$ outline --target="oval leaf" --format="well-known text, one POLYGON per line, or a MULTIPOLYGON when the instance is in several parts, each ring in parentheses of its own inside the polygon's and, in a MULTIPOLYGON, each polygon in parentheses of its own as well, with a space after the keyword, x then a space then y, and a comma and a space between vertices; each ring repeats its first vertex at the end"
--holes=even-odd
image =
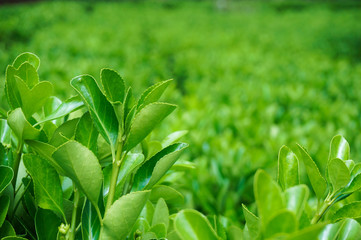
POLYGON ((357 201, 353 202, 344 206, 336 211, 331 217, 331 221, 337 221, 341 219, 348 218, 360 218, 361 216, 361 201, 357 201))
POLYGON ((7 166, 2 166, 1 164, 0 169, 0 195, 4 189, 11 183, 14 174, 13 169, 7 166))
POLYGON ((144 91, 139 100, 137 106, 139 111, 142 107, 154 102, 158 101, 172 80, 172 79, 164 81, 155 84, 144 91))
POLYGON ((336 192, 340 189, 344 187, 349 183, 351 176, 348 168, 345 164, 341 159, 336 158, 331 160, 330 160, 328 164, 328 175, 333 188, 333 192, 335 193, 336 192))
POLYGON ((10 198, 8 196, 4 195, 0 197, 0 228, 4 222, 7 215, 8 209, 10 205, 10 198))
POLYGON ((25 52, 21 54, 17 56, 17 57, 12 64, 14 68, 19 68, 21 64, 25 63, 23 62, 29 62, 37 71, 40 65, 40 60, 38 56, 32 53, 28 52, 25 52))
POLYGON ((123 103, 124 99, 125 91, 125 85, 124 81, 116 71, 109 69, 102 69, 101 72, 101 82, 103 86, 105 95, 107 97, 108 101, 112 103, 119 102, 123 103))
POLYGON ((299 184, 299 169, 298 171, 299 165, 298 160, 296 156, 287 146, 282 146, 279 152, 278 161, 278 181, 282 188, 284 190, 288 188, 296 185, 299 184))
POLYGON ((39 136, 41 131, 35 128, 28 122, 20 108, 17 108, 9 113, 8 118, 8 123, 10 127, 18 138, 21 140, 29 139, 30 140, 36 140, 39 136))
POLYGON ((296 213, 296 215, 299 220, 301 216, 308 200, 309 194, 309 190, 307 186, 305 185, 299 185, 289 188, 284 192, 286 201, 287 209, 294 212, 295 215, 296 213))
POLYGON ((334 136, 331 141, 330 148, 329 157, 329 161, 331 161, 333 159, 338 158, 342 160, 346 160, 350 159, 350 147, 347 141, 343 136, 340 135, 334 136))
POLYGON ((265 230, 265 235, 266 237, 270 237, 276 234, 283 233, 290 233, 294 232, 297 228, 297 221, 296 217, 294 213, 288 210, 281 210, 281 211, 272 217, 267 224, 265 230))

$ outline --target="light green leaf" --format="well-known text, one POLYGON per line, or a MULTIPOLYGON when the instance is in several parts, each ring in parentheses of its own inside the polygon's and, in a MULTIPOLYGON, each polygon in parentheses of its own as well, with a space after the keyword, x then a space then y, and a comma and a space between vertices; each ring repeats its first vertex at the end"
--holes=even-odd
MULTIPOLYGON (((149 230, 150 233, 154 233, 155 234, 157 238, 155 239, 164 239, 166 238, 167 230, 167 229, 164 223, 159 223, 161 224, 157 224, 151 227, 149 230)), ((149 237, 150 240, 155 238, 154 237, 153 235, 150 239, 149 237)))
POLYGON ((75 134, 75 132, 79 119, 77 118, 75 119, 69 120, 65 122, 61 125, 55 130, 53 135, 49 142, 52 146, 58 147, 71 139, 72 139, 75 134))
POLYGON ((341 222, 336 222, 338 223, 331 224, 327 224, 322 231, 318 236, 317 240, 336 240, 338 236, 338 234, 341 224, 341 222))
POLYGON ((78 142, 74 141, 68 141, 57 149, 52 155, 55 161, 64 169, 65 175, 72 179, 77 186, 87 197, 95 206, 97 206, 100 190, 102 186, 103 176, 99 162, 94 153, 78 142))
POLYGON ((106 240, 121 239, 125 239, 132 229, 137 220, 139 215, 143 208, 149 196, 150 191, 143 191, 139 192, 134 192, 123 196, 119 199, 113 203, 113 204, 105 214, 103 221, 103 230, 99 239, 106 240))
POLYGON ((341 240, 352 240, 359 239, 361 238, 360 233, 361 235, 361 228, 360 224, 356 221, 352 219, 346 219, 342 221, 342 224, 339 231, 338 238, 336 239, 341 240))
POLYGON ((349 183, 351 176, 348 168, 345 164, 341 159, 336 158, 331 160, 330 160, 328 164, 328 175, 333 188, 333 192, 335 193, 340 189, 344 187, 349 183))
MULTIPOLYGON (((4 195, 2 196, 0 196, 0 228, 4 222, 7 215, 8 210, 10 205, 10 198, 8 196, 4 195)), ((1 169, 0 171, 1 173, 1 169)))
POLYGON ((175 162, 178 158, 182 150, 183 150, 189 145, 182 143, 178 143, 169 146, 161 151, 155 155, 150 159, 144 163, 136 173, 134 179, 134 184, 133 182, 134 189, 140 190, 144 188, 149 189, 157 183, 175 162))
POLYGON ((24 62, 18 69, 16 73, 16 75, 22 79, 30 89, 34 87, 39 81, 39 77, 37 71, 33 65, 32 65, 28 62, 24 62))
POLYGON ((62 222, 54 213, 49 210, 38 208, 38 209, 35 216, 35 226, 38 240, 44 240, 57 239, 58 229, 58 228, 62 222))
POLYGON ((4 189, 10 184, 14 175, 13 169, 7 166, 0 165, 0 195, 4 189))
POLYGON ((23 157, 23 161, 26 168, 33 180, 34 184, 35 195, 35 199, 37 203, 41 208, 48 209, 53 211, 60 217, 65 217, 63 207, 63 196, 59 176, 56 171, 48 162, 37 155, 31 154, 25 154, 23 157))
POLYGON ((266 225, 272 215, 276 213, 279 210, 285 208, 285 205, 281 189, 277 183, 273 180, 269 174, 262 170, 258 170, 255 175, 254 184, 254 192, 259 216, 264 226, 266 225))
POLYGON ((123 103, 125 95, 125 85, 124 81, 117 72, 111 69, 106 69, 106 68, 101 70, 101 82, 103 86, 105 95, 107 98, 109 102, 113 103, 118 102, 123 103))
POLYGON ((296 213, 297 219, 300 219, 306 204, 308 200, 309 194, 309 190, 307 186, 302 184, 303 185, 299 185, 289 188, 284 192, 286 201, 286 206, 288 210, 293 211, 295 215, 296 213))
POLYGON ((149 224, 151 224, 151 222, 152 222, 155 209, 152 203, 148 200, 145 205, 140 214, 140 218, 142 218, 146 219, 149 224))
POLYGON ((18 138, 23 140, 27 139, 28 140, 35 140, 39 137, 40 133, 40 130, 35 128, 28 122, 20 108, 17 108, 9 113, 8 118, 8 124, 18 138))
POLYGON ((297 230, 297 221, 296 217, 294 213, 290 211, 285 209, 286 210, 282 210, 275 215, 272 216, 268 222, 265 228, 265 235, 266 237, 270 237, 276 234, 283 233, 291 233, 297 230))
POLYGON ((14 229, 10 223, 9 221, 5 220, 3 224, 0 228, 0 239, 3 239, 4 237, 11 236, 16 236, 15 230, 14 229))
POLYGON ((315 224, 300 230, 288 236, 285 240, 300 240, 313 239, 317 239, 317 238, 320 233, 324 228, 326 224, 327 223, 318 223, 320 224, 315 224))
POLYGON ((11 130, 7 122, 8 121, 4 119, 0 119, 0 143, 2 143, 4 145, 10 146, 11 142, 11 130))
POLYGON ((149 198, 151 202, 156 202, 159 200, 158 199, 162 198, 169 204, 177 205, 181 205, 184 201, 184 198, 182 194, 173 188, 165 185, 156 185, 151 189, 151 193, 149 198))
MULTIPOLYGON (((134 99, 131 87, 129 87, 127 91, 124 99, 123 110, 124 121, 126 120, 129 113, 133 106, 134 100, 134 99)), ((136 107, 135 105, 134 107, 136 107)), ((125 122, 124 123, 125 125, 125 122)))
POLYGON ((250 212, 244 204, 242 204, 243 213, 246 221, 246 227, 249 234, 255 239, 257 239, 260 234, 260 221, 258 217, 256 216, 251 212, 250 212))
POLYGON ((330 220, 334 222, 345 218, 360 218, 361 216, 361 201, 354 201, 356 202, 352 202, 346 205, 345 205, 336 211, 330 218, 330 220))
POLYGON ((172 80, 172 79, 164 81, 163 81, 153 85, 144 91, 139 100, 137 104, 138 111, 143 107, 151 103, 158 101, 172 80))
POLYGON ((73 97, 69 99, 68 99, 60 104, 54 111, 48 114, 47 113, 45 118, 38 121, 37 125, 41 123, 54 120, 65 116, 77 110, 83 106, 84 105, 82 101, 80 101, 78 97, 73 97))
POLYGON ((6 70, 5 79, 5 89, 7 100, 11 109, 15 109, 21 107, 21 97, 17 87, 17 84, 15 76, 16 76, 16 69, 12 66, 9 65, 6 70))
POLYGON ((339 135, 336 136, 331 139, 330 149, 329 156, 328 160, 330 161, 333 159, 338 158, 342 160, 346 160, 350 159, 350 147, 347 141, 343 136, 339 135))
POLYGON ((107 100, 99 88, 95 80, 92 76, 88 75, 82 75, 72 79, 71 82, 72 87, 78 92, 87 106, 94 122, 99 132, 104 138, 111 146, 112 152, 114 156, 115 150, 115 146, 117 141, 118 133, 118 127, 119 125, 113 107, 107 100))
POLYGON ((28 52, 25 52, 21 54, 17 56, 17 57, 12 64, 14 68, 19 68, 21 64, 25 63, 23 62, 29 62, 37 71, 40 65, 40 61, 39 57, 32 53, 28 52))
POLYGON ((352 182, 343 189, 342 192, 344 194, 349 194, 354 192, 360 189, 361 187, 361 174, 358 174, 357 176, 353 178, 352 182))
POLYGON ((318 199, 322 199, 325 193, 327 186, 327 184, 325 180, 322 176, 316 164, 304 148, 298 144, 297 144, 299 148, 301 155, 301 157, 306 167, 306 171, 310 181, 313 189, 318 199))
POLYGON ((152 227, 158 224, 164 224, 166 228, 167 229, 168 229, 169 223, 169 211, 166 202, 163 200, 165 199, 160 198, 157 203, 155 209, 152 221, 152 227))
POLYGON ((162 148, 164 148, 176 142, 181 138, 187 134, 189 132, 186 130, 180 130, 182 131, 177 131, 170 134, 164 139, 163 140, 161 144, 162 146, 162 148))
POLYGON ((286 146, 282 146, 279 152, 278 161, 278 181, 282 188, 284 190, 288 188, 296 185, 299 184, 299 165, 298 160, 295 154, 286 146))
POLYGON ((174 228, 178 235, 182 240, 205 240, 203 239, 212 240, 219 240, 214 230, 209 222, 207 218, 200 213, 194 210, 181 210, 176 216, 174 220, 174 228))
POLYGON ((86 112, 80 119, 77 125, 75 133, 75 139, 96 154, 97 152, 97 142, 99 133, 94 125, 89 112, 86 112))
POLYGON ((125 145, 125 149, 130 150, 143 140, 156 126, 176 108, 176 106, 171 104, 161 103, 153 103, 146 106, 136 114, 130 128, 128 138, 125 145))

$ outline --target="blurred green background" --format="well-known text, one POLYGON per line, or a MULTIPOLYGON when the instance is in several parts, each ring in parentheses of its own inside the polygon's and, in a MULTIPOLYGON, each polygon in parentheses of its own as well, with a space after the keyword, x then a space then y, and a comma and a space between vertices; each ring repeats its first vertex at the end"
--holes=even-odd
POLYGON ((40 79, 54 82, 58 97, 65 99, 75 94, 69 84, 70 79, 81 74, 88 73, 99 79, 100 69, 106 67, 115 69, 131 84, 138 95, 150 84, 171 78, 175 80, 172 88, 168 90, 164 98, 179 105, 178 111, 170 117, 152 138, 161 139, 171 131, 187 129, 190 133, 182 139, 191 145, 182 158, 195 163, 196 168, 175 179, 173 184, 185 194, 187 207, 193 207, 205 213, 225 216, 234 221, 242 221, 241 203, 249 204, 253 202, 252 177, 257 168, 263 168, 276 175, 277 153, 284 143, 292 148, 297 141, 305 146, 316 160, 327 157, 330 139, 337 134, 342 134, 350 142, 352 158, 358 163, 361 156, 361 2, 337 1, 189 1, 163 0, 159 1, 80 1, 45 1, 0 5, 0 66, 1 108, 7 109, 3 91, 6 66, 20 53, 27 51, 37 54, 41 58, 40 79))

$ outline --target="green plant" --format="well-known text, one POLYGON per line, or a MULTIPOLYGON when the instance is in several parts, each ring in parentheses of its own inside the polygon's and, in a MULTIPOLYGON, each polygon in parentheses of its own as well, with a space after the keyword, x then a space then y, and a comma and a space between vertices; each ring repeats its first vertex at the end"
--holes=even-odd
POLYGON ((1 115, 0 126, 1 139, 0 154, 0 239, 70 239, 140 239, 149 239, 153 237, 164 238, 168 235, 169 214, 167 205, 178 204, 184 199, 174 188, 160 183, 165 183, 168 170, 174 165, 180 154, 188 145, 183 143, 175 143, 185 132, 178 132, 171 134, 162 142, 146 139, 155 127, 177 107, 173 104, 157 102, 171 81, 161 82, 148 88, 136 102, 133 96, 132 90, 115 71, 108 69, 101 70, 101 81, 97 82, 91 75, 82 75, 71 79, 71 85, 79 95, 64 101, 52 96, 53 86, 49 81, 39 81, 37 70, 40 64, 39 58, 31 53, 23 53, 16 58, 12 65, 7 66, 5 82, 5 91, 10 111, 1 115))

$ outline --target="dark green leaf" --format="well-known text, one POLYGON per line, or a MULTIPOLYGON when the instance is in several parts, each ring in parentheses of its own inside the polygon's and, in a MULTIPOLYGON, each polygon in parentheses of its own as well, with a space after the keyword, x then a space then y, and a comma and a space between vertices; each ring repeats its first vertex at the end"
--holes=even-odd
POLYGON ((77 118, 65 122, 56 129, 52 137, 49 142, 49 144, 53 146, 58 147, 68 141, 74 137, 76 128, 79 121, 79 119, 77 118))
POLYGON ((84 205, 81 217, 81 223, 82 239, 85 240, 85 239, 90 240, 97 240, 99 239, 101 224, 98 216, 96 210, 89 200, 86 200, 85 204, 84 205))
POLYGON ((153 103, 146 106, 138 113, 136 115, 131 125, 128 138, 124 148, 130 150, 143 140, 156 126, 177 107, 174 105, 163 103, 153 103))
POLYGON ((19 68, 19 66, 25 62, 29 62, 37 71, 40 65, 40 61, 39 57, 32 53, 28 52, 24 52, 18 56, 17 57, 14 61, 12 65, 15 67, 13 68, 19 68))
POLYGON ((6 219, 3 224, 0 228, 0 239, 3 239, 4 237, 11 236, 16 236, 15 231, 11 224, 6 219))
POLYGON ((38 208, 35 218, 35 224, 38 240, 44 240, 57 239, 58 229, 62 221, 52 212, 48 210, 40 208, 38 208))
POLYGON ((278 161, 278 181, 282 188, 284 190, 288 188, 296 185, 299 184, 299 172, 298 167, 299 165, 298 160, 295 154, 286 146, 282 146, 279 152, 278 161))
POLYGON ((101 72, 101 82, 103 86, 104 90, 104 92, 109 102, 113 103, 118 102, 123 103, 125 94, 125 85, 124 81, 119 75, 116 71, 109 69, 102 69, 101 72))
POLYGON ((75 139, 82 144, 92 151, 96 154, 97 152, 97 141, 99 133, 94 125, 89 112, 86 112, 80 119, 77 125, 75 135, 75 139))
POLYGON ((10 203, 10 198, 8 196, 4 195, 2 196, 0 196, 0 228, 4 222, 7 215, 8 210, 10 203))
POLYGON ((2 192, 11 182, 14 174, 13 170, 9 167, 8 166, 4 166, 0 165, 0 195, 2 192))

